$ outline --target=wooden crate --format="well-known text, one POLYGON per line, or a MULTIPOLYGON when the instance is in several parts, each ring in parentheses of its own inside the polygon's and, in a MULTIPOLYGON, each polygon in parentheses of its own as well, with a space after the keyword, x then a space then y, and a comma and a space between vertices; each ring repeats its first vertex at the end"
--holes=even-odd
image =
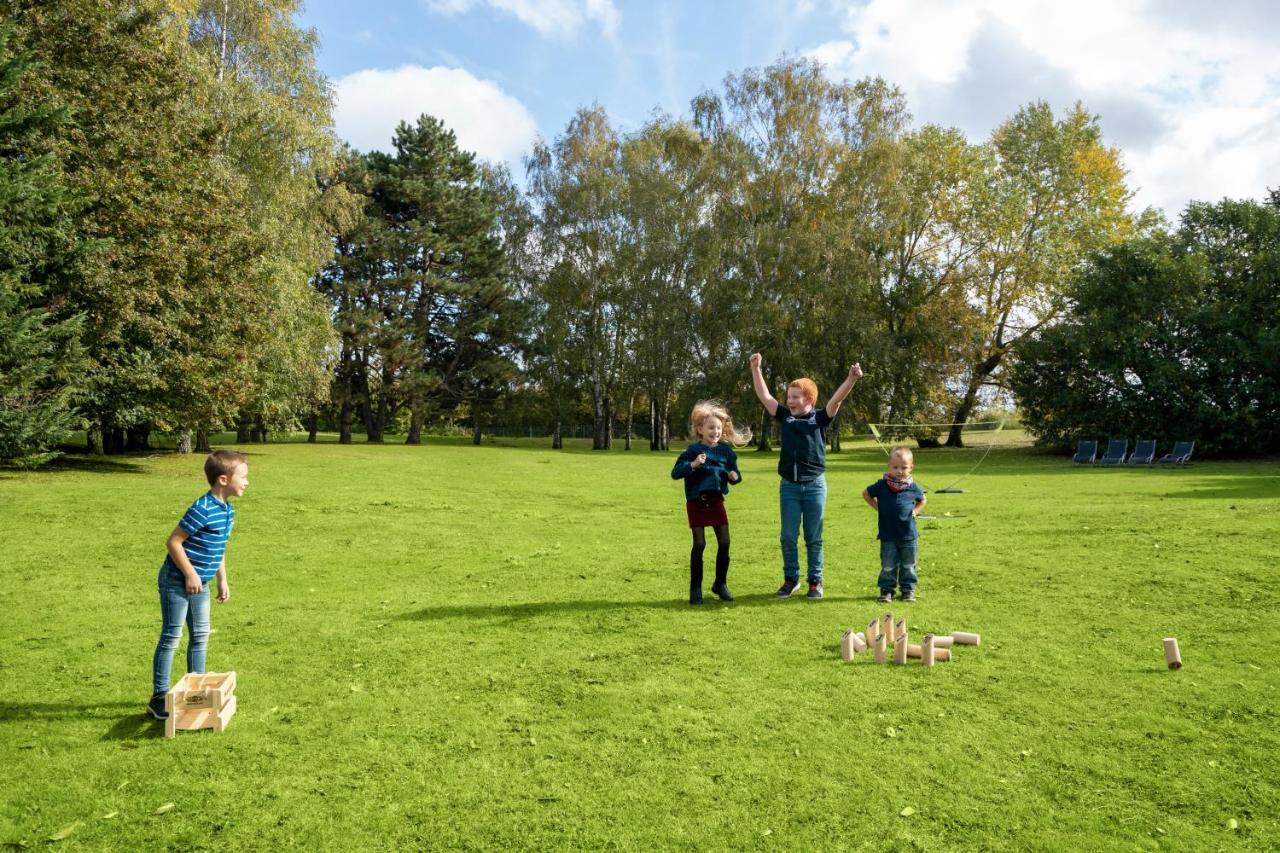
POLYGON ((236 675, 234 671, 223 673, 187 673, 166 693, 166 709, 168 713, 165 729, 166 737, 175 737, 178 730, 212 729, 217 732, 223 731, 236 709, 236 675))

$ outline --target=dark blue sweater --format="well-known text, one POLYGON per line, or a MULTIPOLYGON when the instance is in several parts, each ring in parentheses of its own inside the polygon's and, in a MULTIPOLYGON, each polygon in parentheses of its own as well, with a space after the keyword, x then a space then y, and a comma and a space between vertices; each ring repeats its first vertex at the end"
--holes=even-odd
POLYGON ((678 458, 671 472, 672 479, 684 479, 686 499, 690 501, 697 500, 702 493, 710 492, 728 495, 730 484, 727 474, 731 471, 737 473, 740 483, 742 476, 737 464, 737 456, 733 449, 723 442, 712 447, 695 441, 678 458), (693 460, 700 454, 706 454, 706 460, 703 465, 695 469, 692 465, 693 460))

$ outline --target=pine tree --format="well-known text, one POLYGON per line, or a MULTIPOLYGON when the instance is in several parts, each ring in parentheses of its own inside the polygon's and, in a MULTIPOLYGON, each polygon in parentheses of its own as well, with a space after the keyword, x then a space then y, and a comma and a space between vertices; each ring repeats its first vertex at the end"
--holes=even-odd
POLYGON ((54 446, 79 424, 75 404, 87 367, 80 340, 82 318, 66 313, 65 285, 88 246, 72 236, 71 215, 75 203, 60 180, 53 155, 31 156, 30 141, 53 132, 65 119, 65 112, 51 107, 31 108, 19 102, 15 91, 30 65, 30 55, 9 51, 11 28, 0 29, 0 462, 32 468, 58 455, 54 446))

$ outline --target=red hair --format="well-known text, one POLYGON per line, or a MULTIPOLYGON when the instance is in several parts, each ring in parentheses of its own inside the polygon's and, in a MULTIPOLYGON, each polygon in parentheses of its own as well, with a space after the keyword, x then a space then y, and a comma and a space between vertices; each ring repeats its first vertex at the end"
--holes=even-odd
POLYGON ((806 377, 793 380, 787 385, 788 389, 793 388, 798 388, 802 393, 807 403, 811 406, 815 405, 818 397, 818 390, 816 384, 813 380, 806 377))

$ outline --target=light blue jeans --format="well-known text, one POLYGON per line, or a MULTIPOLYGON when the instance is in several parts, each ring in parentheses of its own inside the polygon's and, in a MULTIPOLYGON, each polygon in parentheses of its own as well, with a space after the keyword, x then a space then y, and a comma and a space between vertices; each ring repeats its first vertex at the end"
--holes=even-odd
POLYGON ((882 594, 893 592, 896 584, 903 594, 914 592, 917 582, 917 551, 918 540, 903 541, 880 541, 881 561, 881 572, 877 583, 882 594))
POLYGON ((207 582, 203 584, 200 592, 193 595, 186 592, 182 574, 162 566, 158 579, 162 619, 162 629, 153 659, 153 693, 167 692, 170 686, 170 674, 174 657, 181 640, 183 625, 186 624, 189 635, 186 660, 187 671, 201 673, 205 671, 208 633, 210 629, 210 594, 207 582))
POLYGON ((805 542, 808 572, 807 577, 809 583, 821 583, 823 578, 823 520, 825 508, 826 488, 825 476, 820 476, 812 481, 797 483, 781 479, 779 494, 781 529, 780 541, 785 578, 799 581, 799 565, 797 539, 802 527, 805 542))

